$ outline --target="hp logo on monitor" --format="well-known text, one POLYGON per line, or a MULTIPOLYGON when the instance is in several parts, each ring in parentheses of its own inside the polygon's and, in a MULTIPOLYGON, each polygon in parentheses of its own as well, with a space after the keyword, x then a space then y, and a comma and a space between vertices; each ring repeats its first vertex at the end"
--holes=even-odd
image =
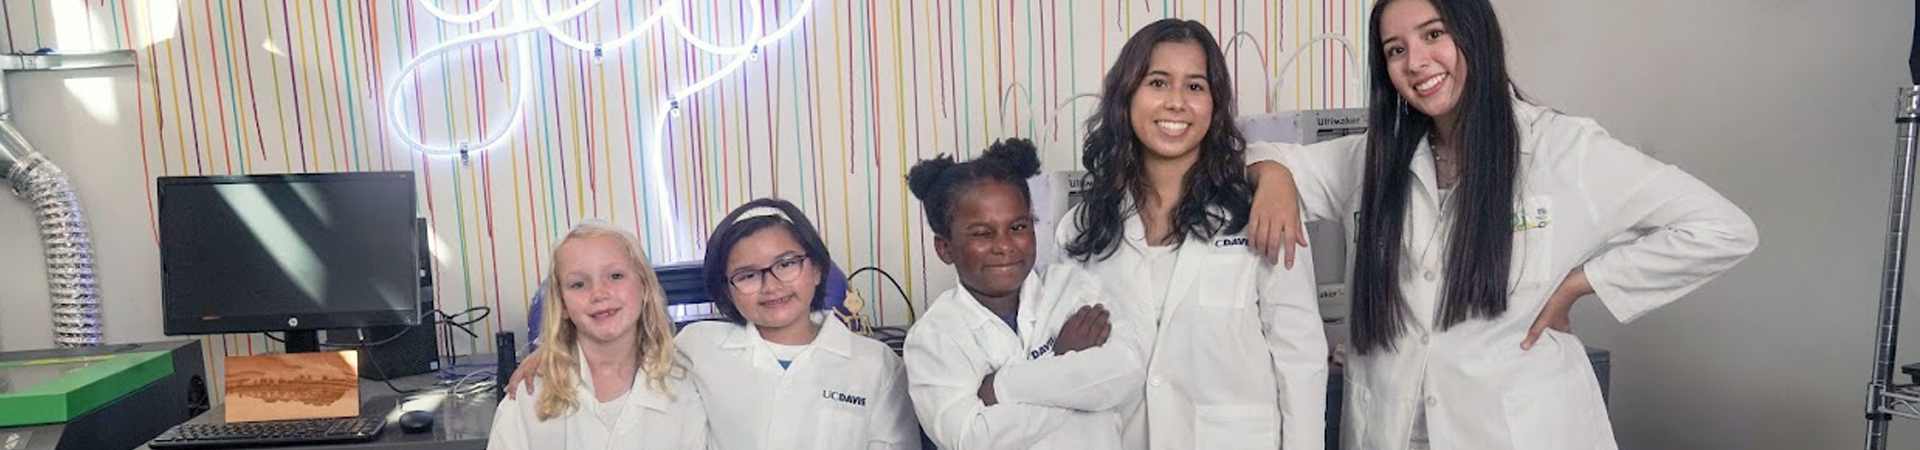
POLYGON ((287 323, 289 327, 297 327, 299 322, 297 317, 290 317, 287 323))

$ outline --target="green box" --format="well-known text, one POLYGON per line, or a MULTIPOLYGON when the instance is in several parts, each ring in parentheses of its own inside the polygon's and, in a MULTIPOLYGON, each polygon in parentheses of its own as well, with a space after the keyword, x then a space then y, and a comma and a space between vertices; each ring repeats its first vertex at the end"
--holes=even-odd
POLYGON ((0 427, 7 427, 65 422, 92 411, 113 400, 131 393, 171 374, 173 369, 172 355, 165 351, 155 351, 108 355, 47 358, 26 360, 0 361, 0 427))

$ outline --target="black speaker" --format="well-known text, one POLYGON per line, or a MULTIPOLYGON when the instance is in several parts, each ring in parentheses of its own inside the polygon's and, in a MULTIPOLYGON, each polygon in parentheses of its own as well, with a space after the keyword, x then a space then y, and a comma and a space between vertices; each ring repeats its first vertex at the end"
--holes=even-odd
MULTIPOLYGON (((378 345, 358 349, 359 376, 369 380, 385 380, 440 370, 440 361, 437 348, 438 344, 433 319, 423 319, 420 325, 410 327, 400 326, 371 327, 355 330, 328 330, 327 343, 343 346, 371 343, 378 345)), ((431 301, 422 302, 422 311, 430 311, 433 307, 431 301)))
POLYGON ((497 363, 495 379, 496 379, 494 391, 496 399, 504 399, 505 390, 508 384, 506 380, 517 370, 518 360, 517 349, 514 334, 509 331, 496 332, 497 363))
POLYGON ((416 218, 415 238, 419 257, 420 303, 418 311, 423 317, 417 326, 388 326, 349 330, 329 330, 326 334, 326 343, 342 346, 350 346, 367 343, 380 343, 380 345, 358 349, 359 376, 371 380, 384 380, 440 370, 440 359, 435 315, 428 314, 435 309, 433 297, 432 260, 425 218, 416 218))

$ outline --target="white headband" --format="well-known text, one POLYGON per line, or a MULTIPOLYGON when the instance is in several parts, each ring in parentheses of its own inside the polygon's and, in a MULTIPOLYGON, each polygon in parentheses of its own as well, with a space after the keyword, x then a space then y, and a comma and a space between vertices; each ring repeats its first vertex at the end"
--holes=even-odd
POLYGON ((770 216, 779 218, 787 221, 792 222, 783 211, 778 208, 767 206, 759 206, 741 213, 734 221, 739 222, 758 217, 770 216))

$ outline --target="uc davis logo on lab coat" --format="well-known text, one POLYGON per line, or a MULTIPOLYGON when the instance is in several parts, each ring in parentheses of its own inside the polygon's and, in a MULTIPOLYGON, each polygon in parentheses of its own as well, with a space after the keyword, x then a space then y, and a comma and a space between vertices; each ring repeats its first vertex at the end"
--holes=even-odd
POLYGON ((1217 248, 1221 248, 1233 246, 1247 246, 1249 241, 1247 237, 1238 237, 1236 238, 1227 238, 1219 239, 1214 242, 1214 246, 1217 248))
POLYGON ((1029 351, 1029 360, 1037 359, 1041 356, 1050 352, 1057 341, 1057 335, 1056 337, 1050 338, 1048 340, 1043 346, 1029 351))
POLYGON ((823 398, 830 400, 849 404, 862 407, 866 406, 867 399, 864 397, 823 389, 823 398))

